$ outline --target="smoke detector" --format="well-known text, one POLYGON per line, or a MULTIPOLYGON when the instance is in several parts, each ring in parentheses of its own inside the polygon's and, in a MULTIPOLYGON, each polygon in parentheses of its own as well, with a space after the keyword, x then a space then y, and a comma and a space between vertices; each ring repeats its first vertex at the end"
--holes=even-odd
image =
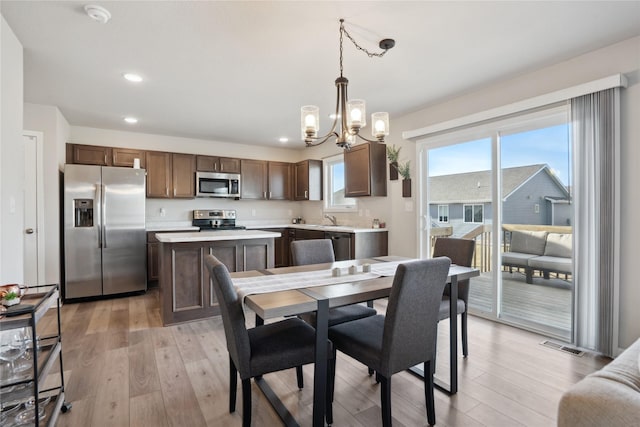
POLYGON ((96 5, 85 5, 84 9, 88 16, 100 23, 105 24, 110 20, 111 16, 109 11, 103 7, 96 5))

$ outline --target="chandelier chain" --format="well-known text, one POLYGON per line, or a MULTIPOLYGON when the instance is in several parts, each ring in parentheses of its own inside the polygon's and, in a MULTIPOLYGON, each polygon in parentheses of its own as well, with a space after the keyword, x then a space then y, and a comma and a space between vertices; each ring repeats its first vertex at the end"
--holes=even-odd
MULTIPOLYGON (((346 35, 351 41, 357 49, 362 51, 366 53, 370 57, 383 57, 389 49, 385 49, 381 52, 370 52, 365 48, 360 46, 344 27, 344 23, 341 23, 340 45, 341 53, 341 59, 342 57, 342 39, 343 41, 342 33, 346 34, 346 35)), ((342 70, 342 62, 341 64, 341 72, 342 70)))

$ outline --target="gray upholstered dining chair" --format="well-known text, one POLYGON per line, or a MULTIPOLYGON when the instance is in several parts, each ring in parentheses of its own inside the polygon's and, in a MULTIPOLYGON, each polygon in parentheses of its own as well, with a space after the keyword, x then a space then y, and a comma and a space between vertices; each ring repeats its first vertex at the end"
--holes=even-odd
MULTIPOLYGON (((233 286, 229 273, 225 265, 212 255, 205 255, 205 261, 216 296, 219 301, 229 356, 230 372, 230 387, 229 412, 235 412, 237 378, 238 372, 242 382, 243 416, 243 427, 251 426, 251 378, 260 377, 264 374, 301 366, 315 361, 315 329, 305 322, 295 317, 276 322, 247 329, 242 302, 233 286)), ((331 370, 336 365, 329 362, 326 410, 327 423, 332 424, 332 410, 331 393, 334 374, 331 370)), ((329 357, 333 357, 334 351, 329 351, 329 357)), ((328 340, 328 345, 331 350, 331 344, 328 340)), ((299 376, 302 370, 297 370, 299 376)), ((300 377, 297 384, 301 383, 300 377)))
MULTIPOLYGON (((468 267, 472 265, 475 247, 475 241, 471 239, 451 238, 437 238, 434 245, 433 257, 438 257, 445 256, 451 259, 452 264, 468 267)), ((458 282, 458 291, 457 314, 461 315, 462 345, 463 357, 468 356, 468 340, 467 321, 469 290, 469 279, 458 282)), ((448 283, 445 287, 439 313, 439 320, 449 319, 450 313, 449 301, 450 287, 448 283)))
MULTIPOLYGON (((420 363, 424 363, 424 381, 427 419, 430 425, 435 425, 434 389, 432 364, 435 360, 435 353, 438 317, 438 311, 449 270, 450 260, 444 257, 399 263, 394 277, 391 291, 388 301, 386 315, 377 315, 338 325, 329 328, 329 336, 334 346, 334 351, 339 350, 375 370, 381 382, 381 405, 383 426, 391 426, 391 378, 393 374, 407 369, 420 363)), ((331 370, 335 375, 335 366, 331 370)), ((335 356, 331 363, 336 361, 335 356)))
MULTIPOLYGON (((312 239, 308 240, 300 240, 291 242, 292 265, 296 266, 314 264, 327 263, 331 263, 335 262, 335 256, 332 243, 330 239, 312 239)), ((366 306, 359 304, 355 304, 341 307, 331 308, 328 313, 328 323, 329 327, 345 322, 376 315, 376 310, 372 307, 373 303, 370 301, 370 306, 366 306)), ((302 319, 315 326, 316 322, 316 312, 300 315, 302 319)))

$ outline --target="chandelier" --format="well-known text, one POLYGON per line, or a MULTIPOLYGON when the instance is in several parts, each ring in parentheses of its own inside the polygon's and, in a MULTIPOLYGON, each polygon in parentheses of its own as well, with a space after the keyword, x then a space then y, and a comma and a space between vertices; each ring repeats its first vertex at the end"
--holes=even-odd
POLYGON ((357 137, 369 142, 384 142, 384 137, 389 134, 389 116, 387 112, 377 112, 372 114, 371 119, 372 135, 376 140, 367 139, 360 134, 361 129, 366 125, 366 109, 365 101, 360 99, 348 100, 347 93, 348 79, 343 76, 343 35, 347 36, 359 50, 363 51, 370 57, 381 57, 396 44, 393 39, 385 39, 379 42, 379 46, 382 52, 378 53, 373 53, 360 46, 344 28, 344 19, 340 19, 339 58, 340 75, 335 81, 337 96, 333 125, 328 133, 322 136, 318 136, 319 126, 319 107, 311 105, 303 106, 301 110, 301 125, 302 135, 307 147, 320 145, 335 135, 337 146, 348 149, 354 144, 357 137))

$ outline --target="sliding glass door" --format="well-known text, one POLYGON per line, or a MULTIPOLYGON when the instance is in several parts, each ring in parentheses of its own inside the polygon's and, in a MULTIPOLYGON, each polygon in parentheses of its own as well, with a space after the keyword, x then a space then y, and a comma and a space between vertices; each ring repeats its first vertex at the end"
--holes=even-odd
POLYGON ((422 256, 430 256, 434 240, 439 237, 473 238, 476 242, 474 265, 482 271, 481 276, 472 281, 469 304, 472 313, 518 325, 566 340, 571 340, 573 287, 573 258, 572 241, 573 205, 571 195, 571 156, 566 105, 456 132, 421 142, 421 208, 424 220, 421 243, 422 256))

